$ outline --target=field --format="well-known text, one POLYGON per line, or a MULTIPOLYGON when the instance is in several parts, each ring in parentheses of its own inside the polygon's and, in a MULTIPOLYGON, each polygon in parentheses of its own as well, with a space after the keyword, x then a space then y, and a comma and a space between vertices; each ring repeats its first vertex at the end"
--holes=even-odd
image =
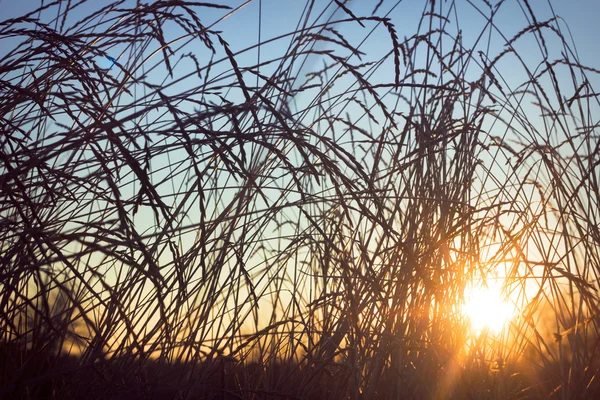
POLYGON ((578 21, 564 21, 549 0, 349 1, 338 0, 160 1, 23 1, 0 18, 0 398, 37 399, 600 399, 600 322, 598 293, 600 266, 600 140, 599 65, 583 64, 569 28, 578 21))

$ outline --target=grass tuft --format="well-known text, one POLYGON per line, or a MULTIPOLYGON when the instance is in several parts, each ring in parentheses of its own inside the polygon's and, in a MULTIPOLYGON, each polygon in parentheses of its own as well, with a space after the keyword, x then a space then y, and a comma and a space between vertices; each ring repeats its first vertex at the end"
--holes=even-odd
POLYGON ((403 32, 401 4, 382 0, 368 7, 341 1, 307 1, 294 16, 295 27, 268 21, 260 0, 231 6, 215 2, 165 1, 145 3, 123 0, 100 5, 86 0, 45 2, 33 12, 0 22, 0 398, 139 398, 442 399, 449 398, 554 399, 596 398, 600 393, 597 375, 600 370, 598 279, 600 270, 599 100, 593 84, 600 73, 597 67, 582 65, 559 17, 546 4, 517 0, 510 2, 426 2, 415 32, 403 32), (515 310, 499 331, 486 327, 477 331, 464 311, 469 287, 499 287, 503 301, 515 310), (247 21, 249 7, 258 15, 256 44, 230 30, 247 21), (499 14, 521 10, 524 23, 513 32, 501 25, 499 14), (480 28, 460 24, 465 7, 479 18, 480 28))

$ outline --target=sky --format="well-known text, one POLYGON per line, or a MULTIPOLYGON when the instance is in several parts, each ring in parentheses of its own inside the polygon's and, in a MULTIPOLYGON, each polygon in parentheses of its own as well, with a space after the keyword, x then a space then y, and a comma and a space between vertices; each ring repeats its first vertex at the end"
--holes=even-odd
MULTIPOLYGON (((306 3, 300 0, 253 0, 230 17, 220 20, 228 13, 223 10, 204 10, 200 17, 205 26, 217 22, 213 29, 221 32, 234 53, 251 47, 258 42, 259 33, 263 41, 286 34, 296 29, 306 3)), ((600 36, 600 0, 556 0, 551 3, 555 13, 563 18, 569 26, 582 64, 600 69, 600 54, 597 41, 600 36)), ((404 0, 400 1, 386 1, 378 11, 378 15, 391 18, 400 38, 408 37, 416 33, 420 15, 426 2, 422 0, 404 0)), ((373 54, 384 55, 393 46, 385 29, 380 28, 370 35, 375 23, 366 24, 364 28, 352 22, 336 27, 353 45, 367 39, 358 49, 368 54, 370 59, 378 59, 373 54)), ((486 9, 482 0, 457 0, 459 27, 453 28, 462 30, 465 43, 468 48, 476 41, 486 21, 475 8, 486 9)), ((495 19, 498 29, 509 39, 529 24, 517 0, 506 0, 495 19)), ((34 9, 41 4, 41 0, 0 0, 0 19, 16 17, 34 9)), ((329 18, 344 19, 349 17, 340 10, 335 11, 332 6, 326 7, 330 1, 316 0, 314 18, 320 14, 319 21, 325 21, 329 18)), ((535 62, 541 58, 537 44, 529 37, 515 43, 524 59, 535 62)), ((290 41, 289 37, 264 46, 260 53, 263 61, 283 54, 290 41)), ((377 1, 353 0, 348 3, 349 9, 357 15, 370 15, 377 1)), ((540 21, 547 20, 553 13, 545 0, 530 0, 540 21)), ((71 15, 71 22, 78 20, 91 11, 107 3, 103 1, 90 1, 71 15)), ((252 65, 256 63, 259 51, 255 48, 236 57, 240 65, 252 65)), ((524 78, 518 68, 505 63, 505 79, 522 82, 524 78)), ((493 32, 491 55, 502 52, 504 41, 499 33, 493 32)), ((0 58, 4 56, 8 48, 15 43, 3 38, 0 42, 0 58)), ((206 61, 210 54, 206 49, 198 48, 197 53, 201 63, 206 61)), ((245 4, 245 0, 218 1, 235 8, 245 4)), ((317 69, 323 60, 315 58, 306 70, 317 69)), ((389 63, 379 74, 389 74, 393 65, 389 63)), ((376 74, 370 78, 376 81, 390 79, 376 74)), ((438 0, 442 8, 447 7, 450 2, 438 0)), ((555 58, 558 54, 557 49, 550 49, 555 58)), ((42 19, 54 17, 49 14, 43 14, 42 19)), ((170 32, 173 39, 180 33, 170 32)), ((352 63, 360 63, 359 59, 351 59, 352 63)), ((311 100, 299 97, 298 102, 311 100)), ((147 222, 150 226, 154 222, 150 217, 147 222)), ((483 47, 487 43, 485 38, 481 42, 483 47)))
MULTIPOLYGON (((307 2, 296 0, 219 0, 212 3, 227 5, 238 10, 230 16, 222 19, 229 12, 219 9, 203 8, 199 16, 206 27, 215 23, 212 29, 219 31, 234 52, 250 48, 258 42, 259 38, 263 41, 286 34, 296 29, 307 2)), ((550 18, 553 11, 567 23, 576 46, 578 55, 583 64, 600 70, 600 52, 596 43, 600 35, 600 0, 553 0, 551 4, 546 0, 530 1, 540 22, 550 18)), ((390 17, 400 38, 409 37, 417 32, 419 18, 427 2, 420 0, 407 0, 389 1, 385 0, 376 15, 390 17)), ((369 24, 364 29, 354 23, 335 26, 353 45, 368 37, 360 49, 368 54, 371 59, 377 59, 379 53, 383 56, 392 46, 386 31, 380 28, 370 33, 376 24, 369 24)), ((458 0, 457 4, 459 24, 454 29, 461 29, 467 48, 478 36, 487 22, 475 9, 486 10, 483 0, 458 0)), ((497 29, 509 39, 529 23, 524 14, 521 1, 505 0, 495 18, 497 29)), ((49 2, 41 0, 0 0, 0 19, 19 16, 49 2)), ((333 1, 317 0, 311 18, 320 21, 348 18, 341 9, 334 10, 333 1)), ((515 44, 524 59, 529 57, 532 63, 537 63, 542 58, 536 42, 526 36, 515 44)), ((262 60, 282 55, 291 40, 289 36, 260 48, 262 60)), ((93 10, 106 5, 108 1, 88 1, 71 13, 67 26, 93 10)), ((350 0, 347 5, 356 15, 369 16, 378 1, 350 0)), ((238 63, 252 65, 257 62, 259 54, 257 47, 239 56, 238 63)), ((495 31, 496 38, 490 41, 497 46, 488 53, 493 55, 502 51, 505 40, 495 31)), ((15 38, 0 40, 0 57, 15 44, 15 38)), ((303 68, 307 71, 324 62, 313 56, 303 68)), ((47 21, 56 15, 56 8, 41 15, 41 19, 47 21)), ((197 53, 202 60, 211 57, 207 49, 198 49, 197 53)), ((525 78, 514 71, 515 82, 523 82, 525 78)), ((443 1, 437 5, 447 10, 451 2, 443 1)), ((113 65, 111 60, 101 60, 100 64, 105 67, 113 65)), ((134 5, 137 1, 129 0, 125 4, 134 5)), ((178 33, 172 32, 171 38, 177 37, 178 33)), ((499 0, 492 0, 491 4, 497 4, 499 0)), ((323 50, 331 46, 322 44, 323 50)), ((355 57, 351 62, 360 63, 355 57)), ((600 83, 598 77, 591 78, 600 83)), ((566 29, 564 35, 570 35, 566 29)), ((119 55, 110 55, 116 59, 119 55)), ((560 56, 556 50, 555 57, 560 56)))
MULTIPOLYGON (((225 39, 235 48, 242 48, 257 41, 258 9, 262 7, 263 17, 262 37, 267 38, 286 32, 296 25, 300 14, 305 5, 305 1, 289 0, 252 0, 233 16, 219 24, 216 29, 224 31, 225 39)), ((578 48, 579 54, 584 64, 600 65, 600 53, 597 49, 597 41, 600 36, 600 0, 553 0, 551 4, 555 13, 564 19, 568 24, 578 48)), ((394 8, 389 15, 395 23, 400 36, 409 35, 415 32, 416 18, 423 8, 424 0, 402 0, 398 1, 386 1, 378 11, 379 16, 394 8)), ((37 0, 0 0, 0 20, 22 15, 49 1, 37 0)), ((508 0, 502 5, 499 21, 503 28, 517 30, 523 27, 524 20, 523 13, 515 0, 508 0)), ((348 3, 348 7, 358 15, 369 15, 377 1, 353 0, 348 3)), ((547 0, 530 0, 541 21, 551 16, 547 0)), ((468 24, 481 22, 472 7, 467 6, 461 28, 467 31, 468 24)), ((227 5, 235 8, 245 3, 247 0, 220 0, 212 3, 227 5)), ((83 13, 99 5, 106 5, 107 1, 92 1, 80 8, 83 13)), ((225 14, 222 10, 208 12, 203 22, 213 20, 225 14)), ((480 6, 484 3, 480 0, 473 0, 472 4, 480 6)), ((333 10, 330 6, 326 16, 330 16, 333 10)), ((467 0, 461 0, 456 3, 467 4, 467 0)), ((321 7, 324 1, 315 2, 321 7)), ((78 13, 74 13, 73 19, 79 17, 78 13)), ((336 15, 344 17, 339 10, 336 15)), ((493 0, 495 5, 499 0, 493 0)), ((3 50, 0 46, 0 55, 3 50)))
MULTIPOLYGON (((212 29, 220 32, 234 53, 250 49, 235 57, 240 65, 254 65, 259 57, 258 48, 251 48, 260 40, 265 41, 295 31, 306 7, 307 1, 289 0, 221 0, 214 3, 227 5, 238 10, 227 18, 228 10, 203 8, 199 15, 204 26, 214 25, 212 29)), ((499 32, 493 30, 491 39, 476 36, 485 28, 486 20, 477 10, 488 13, 483 0, 457 0, 457 26, 454 20, 448 31, 462 30, 464 44, 468 49, 479 39, 479 49, 486 51, 488 41, 491 47, 488 53, 492 56, 502 51, 505 42, 530 23, 521 7, 523 3, 516 0, 505 0, 494 19, 499 32)), ((555 0, 550 4, 544 0, 530 1, 540 22, 552 17, 552 10, 566 21, 574 40, 581 63, 600 70, 600 53, 597 49, 597 41, 600 36, 600 0, 555 0)), ((388 31, 375 23, 366 23, 364 28, 353 21, 336 25, 336 29, 353 45, 361 43, 359 49, 365 53, 367 59, 376 60, 384 56, 393 46, 388 31)), ((377 12, 378 16, 390 17, 400 39, 414 35, 418 31, 419 17, 427 3, 422 0, 384 1, 377 12)), ((48 4, 38 0, 0 0, 0 19, 16 17, 31 11, 41 4, 48 4)), ((335 9, 333 2, 324 0, 316 0, 310 21, 319 21, 347 19, 347 15, 340 9, 335 9)), ((521 56, 535 66, 542 58, 538 45, 530 34, 514 43, 521 56)), ((268 60, 283 55, 291 40, 291 35, 261 47, 261 60, 268 60)), ((517 85, 526 79, 519 67, 510 64, 515 59, 508 59, 502 66, 507 85, 517 85)), ((107 1, 89 1, 71 13, 66 28, 95 9, 107 5, 107 1)), ((366 1, 352 0, 346 5, 357 15, 370 16, 377 1, 366 1)), ((390 81, 389 74, 393 74, 393 65, 389 59, 385 66, 368 78, 372 81, 390 81)), ((325 60, 316 56, 309 60, 308 65, 304 66, 306 72, 318 69, 325 60)), ((201 64, 210 58, 210 53, 206 48, 194 47, 201 64)), ((14 38, 0 40, 0 58, 14 43, 14 38)), ((312 97, 299 95, 295 100, 300 110, 312 97)), ((560 48, 554 48, 550 42, 550 60, 560 56, 560 48)), ((56 16, 56 8, 51 12, 42 13, 41 19, 47 21, 56 16)), ((441 0, 438 5, 445 14, 451 2, 441 0)), ((181 32, 167 32, 172 39, 177 38, 181 32)), ((107 68, 113 63, 109 60, 102 60, 107 68)), ((349 60, 354 64, 362 62, 355 57, 349 60)), ((268 75, 269 67, 263 67, 262 72, 268 75)), ((135 5, 136 1, 128 0, 127 5, 135 5)), ((229 68, 228 63, 222 63, 223 68, 229 68)), ((322 50, 331 45, 322 44, 322 50)), ((115 59, 119 54, 112 54, 115 59)), ((498 4, 497 0, 490 3, 498 4)))
MULTIPOLYGON (((228 5, 237 11, 227 18, 228 10, 203 8, 199 16, 206 27, 214 24, 212 29, 220 32, 234 53, 247 50, 235 58, 241 66, 256 64, 259 55, 258 48, 251 48, 259 41, 259 34, 263 42, 289 33, 296 29, 307 4, 305 0, 220 0, 213 3, 228 5)), ((522 1, 506 0, 495 17, 496 26, 499 32, 493 31, 491 39, 478 37, 487 21, 478 11, 488 12, 483 0, 456 0, 458 27, 453 19, 449 31, 461 30, 466 48, 470 48, 476 40, 480 40, 480 48, 485 51, 489 40, 491 48, 488 54, 492 56, 503 51, 505 41, 529 24, 522 7, 522 1)), ((551 4, 544 0, 530 1, 540 22, 552 17, 552 10, 566 21, 574 40, 581 63, 600 70, 600 53, 597 49, 597 39, 600 35, 600 0, 554 0, 551 4)), ((389 34, 381 26, 373 31, 377 23, 366 23, 363 28, 353 21, 335 26, 353 46, 362 43, 358 49, 366 53, 368 59, 376 60, 384 56, 392 46, 389 34)), ((416 33, 418 29, 419 17, 427 3, 422 0, 384 1, 376 15, 390 17, 401 40, 416 33)), ((16 17, 31 11, 42 4, 49 4, 40 0, 0 0, 0 19, 16 17)), ((333 2, 324 0, 316 0, 310 21, 319 21, 347 19, 347 15, 340 9, 335 9, 333 2)), ((523 58, 535 65, 541 60, 539 46, 530 35, 514 43, 523 58)), ((261 61, 283 55, 291 40, 291 35, 261 47, 261 61)), ((511 64, 511 58, 502 65, 507 86, 516 85, 526 80, 522 70, 511 64)), ((107 1, 89 1, 71 13, 66 28, 92 11, 106 5, 107 1)), ((353 0, 347 3, 348 8, 357 15, 370 16, 377 1, 353 0)), ((387 65, 368 78, 372 81, 389 81, 389 74, 393 73, 393 64, 389 59, 387 65)), ((319 69, 324 60, 317 56, 310 59, 305 71, 319 69)), ((210 56, 210 52, 205 48, 193 47, 202 65, 210 56)), ((14 43, 14 38, 0 40, 0 58, 14 43)), ((310 95, 295 97, 299 110, 312 99, 310 95)), ((56 8, 51 12, 42 13, 41 20, 49 21, 56 15, 56 8)), ((554 48, 550 42, 550 61, 559 55, 561 48, 554 48)), ((440 1, 438 5, 445 13, 452 2, 440 1)), ((171 38, 177 38, 181 32, 168 32, 171 38)), ((101 60, 107 69, 113 63, 109 60, 101 60)), ((349 60, 356 64, 362 62, 355 57, 349 60)), ((267 75, 270 67, 264 67, 261 72, 267 75)), ((136 5, 135 0, 128 0, 127 5, 136 5)), ((223 63, 222 68, 229 68, 228 63, 223 63)), ((324 50, 330 45, 322 44, 324 50)), ((112 54, 115 59, 119 54, 112 54)))
MULTIPOLYGON (((265 41, 296 30, 307 2, 295 0, 220 0, 213 3, 228 5, 234 9, 241 8, 225 19, 228 11, 219 9, 203 9, 199 16, 205 26, 215 24, 212 29, 219 31, 233 52, 251 49, 236 57, 240 66, 256 64, 258 57, 258 48, 251 48, 260 40, 265 41)), ((597 41, 600 36, 600 0, 555 0, 549 3, 545 0, 530 1, 540 22, 550 18, 552 10, 566 21, 576 45, 578 56, 583 64, 600 70, 600 53, 597 49, 597 41)), ((353 22, 336 25, 336 29, 354 45, 363 42, 358 49, 367 54, 368 59, 377 60, 392 48, 390 37, 386 30, 379 27, 372 33, 375 23, 365 24, 364 28, 353 22)), ((400 39, 411 36, 417 32, 420 14, 427 3, 422 0, 401 0, 397 1, 385 1, 376 14, 391 18, 400 39)), ((522 8, 522 1, 506 0, 495 17, 496 26, 500 32, 492 32, 490 56, 502 52, 505 41, 529 24, 522 8)), ((457 0, 458 26, 450 26, 449 31, 461 29, 465 45, 468 49, 476 40, 480 40, 480 48, 485 51, 488 39, 477 37, 487 21, 477 10, 487 10, 483 0, 457 0)), ((0 0, 0 19, 11 18, 31 11, 40 5, 49 3, 39 0, 0 0)), ((311 19, 320 21, 346 19, 347 15, 340 9, 335 10, 332 1, 316 0, 311 19)), ((530 35, 514 43, 523 58, 535 65, 541 60, 540 48, 530 35)), ((282 56, 291 40, 289 36, 263 46, 261 50, 261 61, 282 56)), ((107 4, 107 1, 89 1, 71 13, 66 27, 94 10, 107 4)), ((346 4, 356 15, 369 16, 378 1, 352 0, 346 4)), ((503 66, 504 76, 509 86, 511 78, 517 84, 526 80, 520 69, 512 65, 509 58, 503 66)), ((389 81, 387 74, 393 73, 393 66, 389 61, 386 66, 370 77, 372 81, 389 81)), ((15 43, 13 38, 0 40, 0 58, 15 43)), ((306 71, 319 69, 324 60, 314 56, 305 67, 306 71)), ((194 47, 201 64, 210 57, 210 52, 204 48, 194 47)), ((550 42, 550 61, 560 55, 561 48, 554 48, 550 42)), ((41 19, 47 21, 56 15, 56 10, 41 14, 41 19)), ((439 1, 437 5, 446 11, 452 2, 439 1)), ((302 103, 311 99, 300 96, 294 100, 302 103)), ((177 38, 180 32, 170 32, 171 38, 177 38)), ((356 65, 361 61, 355 57, 349 60, 356 65)), ((107 68, 113 63, 109 60, 102 60, 107 68)), ((136 1, 128 0, 127 5, 134 5, 136 1)), ((268 73, 269 67, 264 67, 262 73, 268 73)), ((331 45, 323 44, 323 50, 331 45)), ((115 59, 119 54, 112 54, 115 59)))

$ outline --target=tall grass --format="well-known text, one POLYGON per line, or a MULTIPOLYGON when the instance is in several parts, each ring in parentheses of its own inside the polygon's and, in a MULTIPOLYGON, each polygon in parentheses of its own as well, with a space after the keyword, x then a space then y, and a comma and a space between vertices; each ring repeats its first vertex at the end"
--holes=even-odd
MULTIPOLYGON (((38 11, 0 23, 0 76, 1 158, 0 174, 0 377, 2 398, 399 398, 403 399, 456 398, 592 398, 599 393, 598 274, 600 270, 598 96, 591 85, 599 71, 580 64, 565 24, 557 17, 539 20, 537 7, 551 10, 551 3, 516 1, 529 24, 508 35, 496 18, 511 2, 426 1, 416 32, 401 32, 393 17, 401 13, 402 3, 373 2, 373 13, 362 14, 341 1, 307 2, 295 28, 276 38, 263 35, 270 22, 259 19, 256 45, 238 49, 219 28, 243 14, 240 7, 172 0, 144 4, 118 0, 94 11, 94 2, 44 2, 38 11), (467 286, 497 279, 518 311, 500 333, 472 330, 461 308, 467 286), (461 9, 480 16, 481 31, 462 36, 461 9)), ((260 18, 268 2, 254 1, 260 18)))

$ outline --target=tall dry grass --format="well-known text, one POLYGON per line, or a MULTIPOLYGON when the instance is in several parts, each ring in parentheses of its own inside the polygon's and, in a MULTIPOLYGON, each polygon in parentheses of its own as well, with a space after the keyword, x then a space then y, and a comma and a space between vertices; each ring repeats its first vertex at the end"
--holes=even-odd
MULTIPOLYGON (((402 32, 394 19, 403 4, 374 1, 372 14, 361 14, 342 1, 307 2, 296 27, 277 37, 259 36, 270 21, 260 20, 256 45, 239 49, 225 40, 219 28, 244 12, 224 5, 161 0, 150 4, 73 2, 43 3, 41 10, 0 23, 1 172, 0 391, 5 398, 403 398, 592 398, 600 393, 598 343, 599 202, 598 97, 591 84, 600 71, 580 64, 565 24, 556 17, 542 21, 536 8, 550 5, 518 0, 528 26, 507 36, 496 17, 511 2, 425 1, 417 32, 402 32), (506 295, 519 310, 501 333, 473 331, 460 307, 467 284, 500 278, 506 295), (479 35, 463 36, 459 10, 466 7, 483 21, 479 35), (374 37, 386 47, 381 55, 369 40, 374 37), (537 60, 522 43, 535 43, 537 60)), ((254 0, 260 16, 268 3, 254 0)))

